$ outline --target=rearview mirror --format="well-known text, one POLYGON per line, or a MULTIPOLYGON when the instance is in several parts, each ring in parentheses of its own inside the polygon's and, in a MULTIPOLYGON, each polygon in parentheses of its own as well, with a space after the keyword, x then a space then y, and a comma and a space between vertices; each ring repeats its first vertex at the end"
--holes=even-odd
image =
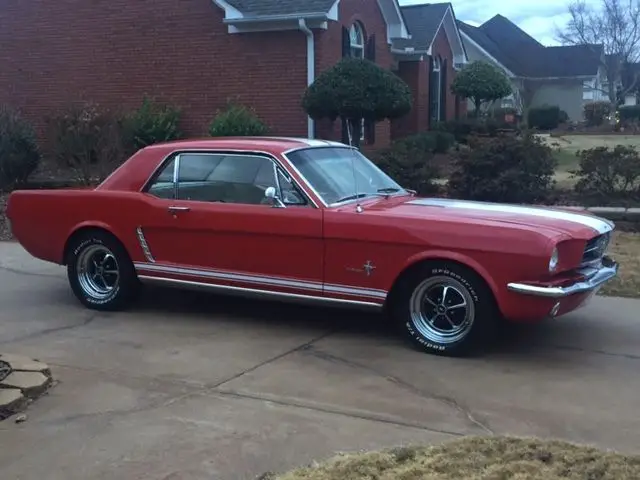
POLYGON ((273 207, 281 208, 285 208, 285 206, 281 199, 278 196, 275 187, 268 187, 265 191, 265 197, 269 200, 273 207))

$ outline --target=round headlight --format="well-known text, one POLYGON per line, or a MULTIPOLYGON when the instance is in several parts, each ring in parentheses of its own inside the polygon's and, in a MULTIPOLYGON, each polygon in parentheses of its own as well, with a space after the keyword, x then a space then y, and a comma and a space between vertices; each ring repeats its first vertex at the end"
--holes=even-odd
POLYGON ((557 247, 553 249, 549 262, 549 271, 552 272, 557 268, 558 264, 558 251, 557 247))

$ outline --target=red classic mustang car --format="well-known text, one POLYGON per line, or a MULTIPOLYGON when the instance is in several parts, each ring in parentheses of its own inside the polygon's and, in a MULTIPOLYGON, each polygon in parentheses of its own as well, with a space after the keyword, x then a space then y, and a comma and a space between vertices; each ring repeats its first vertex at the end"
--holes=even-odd
POLYGON ((35 257, 66 266, 72 291, 86 307, 102 310, 122 309, 134 299, 142 284, 155 283, 179 287, 205 287, 217 291, 384 309, 418 347, 430 353, 460 355, 491 339, 500 321, 531 322, 564 314, 584 304, 602 284, 617 274, 617 264, 605 255, 614 224, 594 216, 552 209, 419 197, 392 180, 356 149, 337 142, 290 138, 258 137, 192 140, 153 145, 137 152, 95 189, 14 191, 9 198, 7 212, 16 239, 35 257))

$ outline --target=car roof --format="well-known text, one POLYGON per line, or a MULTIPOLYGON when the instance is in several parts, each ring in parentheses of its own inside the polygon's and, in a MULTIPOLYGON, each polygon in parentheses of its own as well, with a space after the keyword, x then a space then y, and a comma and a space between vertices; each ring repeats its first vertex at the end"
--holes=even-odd
POLYGON ((320 140, 304 138, 292 137, 258 136, 249 136, 245 137, 223 137, 190 139, 159 143, 148 146, 146 149, 168 149, 172 150, 189 149, 228 149, 257 150, 280 154, 289 150, 310 147, 326 147, 330 146, 341 147, 349 147, 343 143, 326 140, 320 140))

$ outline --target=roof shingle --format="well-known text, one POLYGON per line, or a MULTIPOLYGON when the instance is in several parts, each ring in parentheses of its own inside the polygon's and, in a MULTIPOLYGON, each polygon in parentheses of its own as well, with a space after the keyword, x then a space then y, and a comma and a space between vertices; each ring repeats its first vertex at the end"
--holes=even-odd
POLYGON ((534 78, 555 77, 569 77, 595 75, 600 65, 600 60, 603 50, 602 46, 596 45, 589 45, 546 47, 529 35, 508 19, 498 14, 477 28, 462 22, 457 22, 460 29, 505 67, 516 75, 534 78))
POLYGON ((408 29, 411 35, 412 39, 393 39, 393 47, 399 49, 403 49, 407 47, 419 50, 427 50, 431 44, 436 34, 444 16, 448 8, 451 8, 451 3, 446 3, 424 4, 404 6, 401 7, 401 11, 408 29))
POLYGON ((247 16, 265 16, 326 13, 331 9, 336 0, 226 0, 229 4, 247 16))

